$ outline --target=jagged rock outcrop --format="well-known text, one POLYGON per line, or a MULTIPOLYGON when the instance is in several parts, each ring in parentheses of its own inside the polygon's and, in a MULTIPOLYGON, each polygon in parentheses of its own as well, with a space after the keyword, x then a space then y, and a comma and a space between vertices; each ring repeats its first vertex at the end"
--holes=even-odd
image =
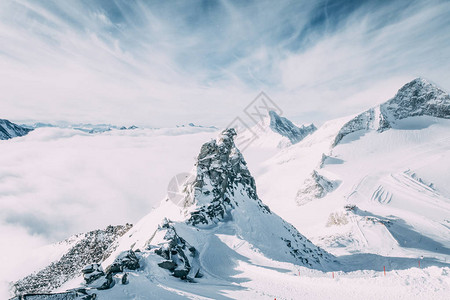
POLYGON ((292 144, 296 144, 302 140, 308 135, 312 134, 317 129, 313 123, 307 126, 302 125, 301 127, 298 127, 291 122, 291 121, 286 118, 280 116, 274 111, 269 111, 270 122, 270 126, 271 130, 283 136, 288 138, 292 144))
POLYGON ((106 274, 110 274, 110 273, 114 274, 122 272, 125 270, 136 270, 140 267, 139 258, 138 258, 133 250, 127 250, 129 251, 125 251, 118 255, 112 264, 106 268, 106 274))
POLYGON ((185 240, 177 234, 176 230, 168 220, 164 220, 162 224, 158 229, 157 235, 163 235, 163 242, 159 243, 155 248, 151 247, 152 251, 163 258, 164 260, 157 265, 160 267, 169 270, 174 277, 192 281, 195 278, 201 277, 200 270, 200 265, 198 261, 198 251, 185 240))
POLYGON ((343 137, 351 133, 361 130, 378 129, 374 127, 375 125, 374 120, 375 122, 375 110, 376 109, 372 108, 360 114, 345 124, 338 133, 334 141, 333 146, 335 146, 341 141, 343 137))
POLYGON ((185 202, 187 207, 195 203, 198 207, 190 212, 190 217, 187 221, 188 224, 197 225, 205 225, 214 224, 227 218, 229 211, 237 206, 236 201, 233 200, 236 191, 235 186, 239 185, 241 188, 239 192, 244 193, 251 199, 257 202, 264 211, 271 211, 257 198, 255 182, 248 169, 245 161, 239 150, 235 147, 233 139, 236 134, 235 129, 228 129, 223 132, 218 140, 213 140, 203 145, 197 158, 197 172, 195 181, 191 185, 187 187, 188 194, 185 202))
POLYGON ((331 255, 314 245, 302 235, 290 224, 271 212, 270 209, 258 198, 254 180, 249 171, 242 155, 234 143, 235 129, 225 129, 217 139, 203 145, 198 158, 196 179, 186 187, 187 194, 186 201, 187 224, 202 228, 209 228, 216 225, 220 222, 228 223, 239 231, 242 238, 250 242, 262 252, 286 260, 309 266, 321 268, 323 263, 329 262, 333 259, 331 255), (271 240, 270 245, 264 242, 266 238, 271 240), (270 228, 266 228, 267 224, 271 224, 270 228), (275 254, 273 249, 277 249, 275 254))
POLYGON ((83 273, 83 277, 87 284, 89 284, 92 282, 105 275, 104 271, 101 265, 96 263, 94 264, 90 264, 84 267, 81 271, 83 273))
POLYGON ((23 136, 29 133, 33 129, 26 128, 13 123, 9 121, 4 119, 0 119, 0 140, 4 140, 11 139, 11 138, 23 136))
POLYGON ((298 205, 303 205, 315 199, 322 198, 328 194, 336 189, 339 185, 339 181, 332 181, 321 175, 315 170, 311 173, 311 177, 306 179, 301 189, 297 193, 296 200, 298 205))
POLYGON ((67 281, 80 275, 84 267, 89 264, 100 263, 114 251, 117 246, 116 242, 118 238, 125 234, 133 225, 128 224, 126 225, 109 226, 104 230, 97 230, 89 232, 85 234, 79 234, 67 240, 74 245, 57 261, 53 262, 42 270, 36 273, 29 275, 13 284, 13 290, 16 295, 30 293, 45 293, 50 292, 59 287, 67 281))
POLYGON ((338 133, 333 143, 333 147, 340 143, 343 137, 351 133, 361 130, 366 130, 373 129, 382 132, 391 128, 398 121, 409 117, 422 116, 429 116, 448 119, 450 118, 450 95, 436 86, 421 78, 417 78, 403 86, 392 99, 374 108, 372 108, 360 114, 345 124, 338 133))
POLYGON ((379 130, 382 131, 391 127, 391 123, 395 123, 395 120, 400 120, 408 117, 419 116, 429 116, 450 119, 450 98, 449 94, 422 78, 418 78, 403 86, 397 93, 395 97, 380 106, 380 110, 382 117, 379 130))

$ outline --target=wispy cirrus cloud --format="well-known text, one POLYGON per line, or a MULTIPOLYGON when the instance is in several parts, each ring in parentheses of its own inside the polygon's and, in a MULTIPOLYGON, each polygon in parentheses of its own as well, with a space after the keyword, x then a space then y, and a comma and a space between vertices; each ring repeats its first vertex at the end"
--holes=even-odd
POLYGON ((405 81, 417 76, 425 76, 449 90, 450 82, 446 73, 449 68, 450 38, 448 16, 450 5, 447 1, 303 1, 281 1, 276 5, 270 1, 196 1, 192 2, 102 1, 39 1, 17 0, 1 3, 0 41, 0 79, 3 117, 19 120, 32 119, 47 121, 57 120, 107 122, 162 126, 191 121, 212 124, 223 125, 261 89, 272 95, 299 121, 317 121, 352 113, 382 100, 393 93, 405 81), (357 99, 353 96, 358 93, 366 97, 357 99), (371 94, 364 90, 379 91, 371 94))

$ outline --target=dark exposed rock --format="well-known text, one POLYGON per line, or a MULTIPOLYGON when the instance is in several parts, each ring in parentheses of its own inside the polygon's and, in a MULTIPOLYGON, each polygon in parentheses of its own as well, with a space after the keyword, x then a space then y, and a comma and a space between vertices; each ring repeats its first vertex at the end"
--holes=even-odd
POLYGON ((97 287, 98 290, 104 290, 112 288, 115 284, 115 282, 113 278, 113 274, 111 273, 110 273, 106 275, 103 281, 100 286, 97 287))
POLYGON ((134 251, 133 250, 129 250, 124 252, 118 255, 118 256, 114 261, 108 268, 107 266, 106 273, 108 274, 112 273, 114 274, 122 272, 125 269, 131 270, 135 270, 139 268, 140 267, 139 260, 134 251))
POLYGON ((115 250, 117 246, 116 242, 118 238, 127 232, 132 226, 130 223, 126 225, 109 226, 104 230, 97 230, 89 232, 85 234, 80 234, 72 237, 62 243, 72 244, 70 248, 58 261, 53 262, 42 270, 36 273, 29 275, 13 284, 13 290, 15 294, 34 293, 47 293, 59 287, 67 281, 81 274, 83 267, 89 264, 102 262, 105 259, 115 250))
POLYGON ((164 236, 164 243, 160 243, 154 251, 156 254, 166 259, 157 265, 160 267, 169 270, 173 276, 183 279, 188 279, 195 278, 199 272, 198 251, 186 242, 186 240, 179 236, 173 226, 168 220, 165 220, 158 230, 165 233, 164 236))
POLYGON ((124 285, 128 284, 129 283, 128 278, 128 273, 124 273, 124 274, 121 279, 121 283, 124 285))
POLYGON ((341 141, 343 137, 351 133, 361 130, 375 129, 379 132, 385 131, 391 128, 398 121, 409 117, 422 116, 427 116, 450 119, 450 95, 436 86, 421 78, 417 78, 402 87, 393 98, 382 104, 378 107, 370 109, 360 114, 345 124, 338 133, 333 143, 333 148, 341 141))
POLYGON ((335 146, 341 141, 343 137, 351 133, 361 130, 365 130, 374 129, 375 112, 376 111, 372 108, 360 114, 348 122, 343 126, 337 135, 334 141, 333 146, 335 146))
POLYGON ((4 119, 0 119, 0 140, 4 140, 11 139, 11 138, 23 136, 29 133, 32 129, 21 126, 20 126, 9 121, 4 119))
POLYGON ((270 127, 274 132, 278 133, 283 136, 288 138, 292 144, 296 144, 312 133, 318 129, 313 124, 306 126, 298 127, 289 120, 285 118, 280 116, 274 111, 269 111, 270 121, 270 127))
POLYGON ((380 106, 381 115, 383 116, 379 131, 383 131, 391 127, 391 123, 408 117, 419 116, 429 116, 450 119, 450 98, 449 94, 440 89, 436 86, 421 78, 417 78, 403 86, 397 93, 395 97, 380 106))
POLYGON ((168 260, 166 260, 160 263, 158 263, 158 266, 162 268, 167 269, 171 271, 176 270, 174 269, 178 266, 177 265, 175 262, 168 260))
POLYGON ((242 155, 235 145, 233 139, 236 134, 235 130, 232 128, 223 131, 219 139, 204 144, 201 149, 197 159, 197 176, 194 182, 186 188, 188 195, 186 201, 187 206, 195 203, 197 205, 196 209, 190 212, 190 217, 187 221, 188 224, 195 225, 209 225, 214 224, 227 218, 230 210, 236 207, 237 203, 233 200, 236 191, 235 187, 238 185, 243 188, 238 191, 244 193, 251 199, 255 200, 262 209, 268 213, 271 213, 267 206, 263 205, 257 196, 255 182, 248 169, 245 161, 242 155))
POLYGON ((83 268, 81 271, 83 273, 83 277, 85 280, 88 285, 97 279, 105 275, 105 274, 101 265, 99 264, 90 264, 83 268))
POLYGON ((77 290, 72 290, 67 292, 57 293, 32 293, 19 295, 12 298, 9 300, 95 300, 97 295, 95 293, 89 294, 85 291, 84 292, 77 290))

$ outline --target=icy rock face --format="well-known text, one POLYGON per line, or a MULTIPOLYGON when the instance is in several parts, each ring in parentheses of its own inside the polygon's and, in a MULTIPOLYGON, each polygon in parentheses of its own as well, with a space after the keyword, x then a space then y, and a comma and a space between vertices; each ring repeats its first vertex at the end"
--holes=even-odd
POLYGON ((361 130, 366 130, 373 129, 382 132, 391 128, 396 121, 410 117, 421 116, 429 116, 448 119, 450 118, 450 96, 442 90, 422 78, 417 78, 402 87, 393 98, 378 107, 370 109, 360 114, 345 124, 341 129, 334 140, 333 147, 340 143, 343 137, 351 133, 361 130))
POLYGON ((373 129, 375 117, 375 109, 372 108, 360 114, 345 124, 341 129, 337 135, 334 141, 333 146, 335 146, 341 141, 343 137, 351 133, 361 130, 366 130, 373 129))
POLYGON ((442 90, 422 78, 418 78, 403 86, 397 93, 395 97, 380 106, 380 110, 383 117, 380 126, 380 132, 391 127, 391 123, 408 117, 419 116, 429 116, 450 119, 450 96, 442 90))
POLYGON ((15 124, 9 121, 4 119, 0 119, 0 140, 5 140, 10 139, 16 137, 23 136, 29 133, 33 129, 26 128, 15 124))
POLYGON ((127 224, 128 225, 109 226, 104 230, 97 230, 75 236, 66 241, 74 244, 65 255, 63 255, 59 260, 52 263, 37 273, 30 275, 14 283, 13 288, 15 294, 32 293, 44 293, 49 292, 59 287, 67 281, 81 274, 84 267, 89 264, 99 263, 111 254, 115 250, 117 246, 116 242, 118 238, 126 233, 133 225, 127 224))
POLYGON ((283 136, 288 138, 292 144, 296 144, 302 140, 308 135, 312 133, 318 129, 313 124, 306 126, 298 127, 291 122, 291 121, 286 118, 279 116, 275 111, 269 111, 270 121, 270 127, 274 132, 278 133, 283 136))
POLYGON ((197 159, 197 173, 196 180, 187 188, 188 194, 186 201, 187 205, 197 204, 196 209, 190 212, 190 217, 187 221, 188 224, 195 225, 205 225, 214 224, 227 218, 229 211, 236 207, 237 203, 233 200, 236 192, 245 194, 259 204, 261 208, 269 212, 268 206, 263 205, 256 195, 256 189, 255 182, 248 169, 245 161, 242 155, 235 145, 233 139, 236 134, 235 130, 231 128, 223 131, 219 139, 210 142, 203 145, 197 159))
POLYGON ((311 178, 306 179, 303 186, 297 193, 296 200, 299 205, 303 205, 315 199, 322 198, 329 193, 333 191, 338 187, 339 183, 335 181, 331 181, 321 175, 320 175, 315 169, 311 175, 311 178))
POLYGON ((165 241, 158 244, 158 246, 153 250, 155 254, 161 256, 164 260, 157 265, 160 267, 169 270, 173 276, 179 278, 187 280, 191 280, 195 278, 201 277, 200 272, 200 265, 198 261, 198 251, 177 234, 176 230, 168 220, 164 220, 162 224, 158 229, 159 233, 164 235, 163 240, 165 241))

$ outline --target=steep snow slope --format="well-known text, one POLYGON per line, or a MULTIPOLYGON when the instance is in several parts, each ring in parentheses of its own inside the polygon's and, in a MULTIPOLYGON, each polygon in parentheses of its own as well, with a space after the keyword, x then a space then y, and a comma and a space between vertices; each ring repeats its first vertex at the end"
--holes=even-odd
POLYGON ((313 240, 335 254, 345 254, 357 252, 367 252, 385 255, 397 255, 413 257, 427 256, 436 257, 445 261, 450 253, 449 208, 450 124, 448 111, 450 104, 448 95, 423 79, 416 79, 399 90, 394 98, 383 104, 359 115, 328 122, 300 143, 284 149, 263 163, 249 161, 250 166, 259 165, 255 173, 259 192, 274 211, 303 231, 313 240), (388 124, 380 120, 389 120, 388 124))

